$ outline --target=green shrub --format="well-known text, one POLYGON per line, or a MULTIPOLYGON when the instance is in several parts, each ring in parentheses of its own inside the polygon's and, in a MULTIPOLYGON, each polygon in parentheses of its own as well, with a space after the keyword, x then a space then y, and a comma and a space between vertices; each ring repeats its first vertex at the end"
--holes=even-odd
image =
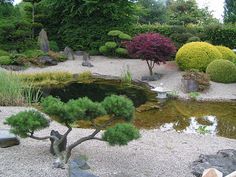
POLYGON ((204 42, 192 42, 186 44, 178 50, 177 54, 176 55, 176 61, 181 70, 184 70, 197 69, 200 71, 205 71, 207 67, 213 60, 220 59, 222 58, 222 54, 220 53, 216 47, 208 43, 204 42))
POLYGON ((99 52, 105 55, 107 55, 109 52, 109 48, 106 46, 102 46, 99 48, 99 52))
POLYGON ((122 40, 131 40, 133 38, 129 35, 124 33, 121 33, 121 35, 120 33, 118 37, 122 40))
POLYGON ((38 57, 46 55, 47 54, 40 50, 28 50, 23 53, 27 58, 38 58, 38 57))
POLYGON ((223 83, 231 83, 236 82, 236 65, 230 61, 221 59, 222 60, 216 60, 210 63, 208 66, 206 71, 209 75, 212 81, 223 83))
POLYGON ((7 118, 5 123, 9 125, 11 125, 11 132, 20 136, 24 138, 29 136, 32 132, 43 129, 44 128, 49 127, 49 120, 46 119, 44 115, 39 112, 34 110, 29 110, 31 111, 27 111, 21 112, 15 115, 11 116, 7 118))
POLYGON ((117 37, 121 34, 122 34, 124 33, 118 30, 112 30, 108 32, 108 36, 117 37))
POLYGON ((107 48, 112 49, 116 48, 117 46, 116 42, 106 42, 105 45, 107 48))
POLYGON ((50 50, 57 52, 60 50, 58 45, 56 41, 49 41, 50 50))
POLYGON ((59 52, 50 51, 46 54, 48 54, 48 56, 55 60, 59 62, 62 62, 67 60, 67 57, 63 54, 57 53, 59 52))
POLYGON ((139 138, 140 136, 138 129, 133 126, 133 125, 125 123, 121 124, 122 123, 118 124, 117 124, 113 127, 109 128, 103 133, 102 138, 103 140, 107 141, 110 145, 114 146, 115 145, 127 145, 129 141, 134 140, 139 138))
POLYGON ((105 98, 101 105, 103 105, 105 109, 108 114, 113 116, 115 118, 122 118, 127 121, 128 121, 132 120, 134 111, 135 109, 133 104, 131 100, 127 98, 122 96, 112 95, 110 96, 105 98))
POLYGON ((115 51, 118 56, 127 56, 128 54, 128 53, 127 49, 123 48, 117 48, 115 51))
POLYGON ((3 56, 10 56, 10 53, 7 52, 3 50, 0 50, 0 57, 3 56))
POLYGON ((198 42, 202 40, 200 38, 196 36, 191 36, 193 37, 188 38, 187 43, 194 42, 198 42))
POLYGON ((222 55, 222 59, 228 60, 232 62, 235 62, 236 60, 236 55, 230 48, 223 46, 216 46, 216 48, 220 51, 222 55))
POLYGON ((8 65, 12 64, 12 60, 11 60, 10 56, 1 56, 0 59, 0 65, 8 65))

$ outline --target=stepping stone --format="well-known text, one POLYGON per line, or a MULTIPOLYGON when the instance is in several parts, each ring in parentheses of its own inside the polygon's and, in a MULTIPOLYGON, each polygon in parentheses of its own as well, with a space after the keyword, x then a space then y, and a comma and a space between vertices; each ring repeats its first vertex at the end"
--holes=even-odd
POLYGON ((20 143, 19 139, 14 134, 10 133, 10 131, 6 129, 0 129, 0 147, 3 148, 11 147, 12 146, 19 145, 20 143))

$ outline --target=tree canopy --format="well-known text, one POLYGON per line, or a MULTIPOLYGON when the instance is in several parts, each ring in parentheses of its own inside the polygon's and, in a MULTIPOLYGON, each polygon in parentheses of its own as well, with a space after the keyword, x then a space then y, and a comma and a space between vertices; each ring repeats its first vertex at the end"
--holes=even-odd
POLYGON ((224 22, 227 23, 236 23, 236 1, 234 0, 225 0, 224 11, 224 22))

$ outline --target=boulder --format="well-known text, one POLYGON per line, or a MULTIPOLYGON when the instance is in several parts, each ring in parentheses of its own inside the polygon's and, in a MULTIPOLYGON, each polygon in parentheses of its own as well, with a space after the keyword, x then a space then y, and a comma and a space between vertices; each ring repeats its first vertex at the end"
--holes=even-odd
POLYGON ((85 160, 80 156, 75 159, 70 161, 69 168, 69 177, 99 177, 97 176, 96 176, 88 172, 84 171, 85 170, 90 169, 90 168, 85 160))
POLYGON ((234 171, 234 172, 224 177, 236 177, 236 171, 234 171))
POLYGON ((219 171, 218 170, 213 168, 209 168, 209 169, 204 170, 202 177, 223 177, 223 174, 219 171))
POLYGON ((40 48, 43 52, 49 52, 50 48, 49 47, 49 43, 46 31, 43 29, 42 29, 39 34, 38 41, 40 48))
POLYGON ((1 148, 5 148, 17 145, 21 144, 20 143, 19 139, 13 134, 9 132, 11 131, 4 129, 0 129, 0 146, 1 148))
POLYGON ((52 65, 57 65, 57 61, 56 61, 50 57, 48 56, 43 56, 39 57, 39 58, 38 62, 43 65, 54 66, 52 65))
POLYGON ((69 59, 67 60, 75 60, 74 54, 73 50, 69 47, 67 47, 69 46, 65 47, 64 51, 64 55, 69 59))
MULTIPOLYGON (((66 150, 67 140, 67 138, 65 138, 65 140, 60 143, 59 148, 60 153, 61 152, 66 150)), ((52 130, 50 134, 51 136, 55 136, 60 139, 62 138, 62 135, 57 131, 52 130)), ((51 144, 50 149, 50 153, 54 155, 55 155, 54 148, 53 150, 53 145, 54 139, 50 138, 51 144)))
POLYGON ((215 155, 205 155, 201 154, 199 157, 199 159, 193 162, 192 165, 192 172, 195 176, 200 177, 202 176, 204 170, 210 168, 214 168, 222 172, 224 176, 225 176, 235 171, 236 167, 236 150, 232 149, 224 149, 226 150, 222 150, 218 151, 215 155))

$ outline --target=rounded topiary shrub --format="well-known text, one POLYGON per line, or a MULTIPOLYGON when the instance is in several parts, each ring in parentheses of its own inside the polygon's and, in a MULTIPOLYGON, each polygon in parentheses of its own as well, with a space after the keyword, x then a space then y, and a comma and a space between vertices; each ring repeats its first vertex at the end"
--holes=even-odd
POLYGON ((116 48, 117 46, 116 42, 111 42, 113 41, 109 42, 106 42, 105 45, 107 48, 112 49, 116 48))
POLYGON ((123 48, 117 48, 115 51, 117 55, 122 56, 127 56, 128 54, 128 53, 127 49, 123 48))
POLYGON ((181 70, 184 70, 197 69, 200 71, 205 71, 208 65, 214 60, 218 59, 222 59, 222 55, 216 47, 208 43, 204 42, 192 42, 186 44, 178 50, 177 54, 176 55, 176 61, 181 70))
POLYGON ((220 51, 222 55, 222 59, 228 60, 234 62, 236 62, 236 55, 230 48, 223 46, 216 46, 216 48, 220 51))
POLYGON ((227 60, 219 59, 221 60, 216 60, 210 63, 207 68, 206 71, 209 75, 212 81, 224 83, 231 83, 236 82, 236 65, 233 63, 227 60))
POLYGON ((0 65, 9 65, 13 62, 12 61, 10 57, 11 56, 0 56, 0 65))

